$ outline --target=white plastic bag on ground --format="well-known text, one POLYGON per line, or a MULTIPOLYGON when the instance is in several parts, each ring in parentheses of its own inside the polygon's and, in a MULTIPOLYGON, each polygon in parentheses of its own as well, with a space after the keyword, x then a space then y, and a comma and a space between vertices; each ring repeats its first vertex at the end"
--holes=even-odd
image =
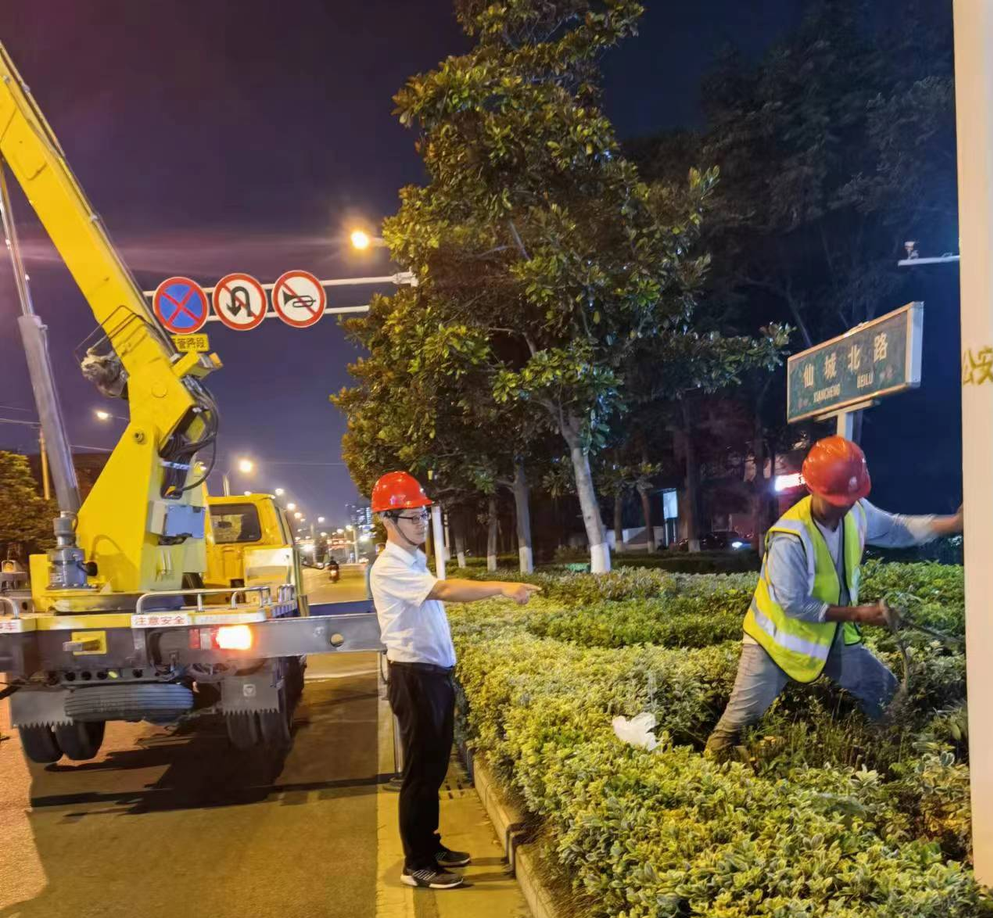
POLYGON ((658 744, 658 740, 652 732, 656 724, 655 715, 649 712, 644 712, 631 719, 621 716, 613 718, 612 725, 616 736, 622 741, 650 751, 654 750, 658 744))

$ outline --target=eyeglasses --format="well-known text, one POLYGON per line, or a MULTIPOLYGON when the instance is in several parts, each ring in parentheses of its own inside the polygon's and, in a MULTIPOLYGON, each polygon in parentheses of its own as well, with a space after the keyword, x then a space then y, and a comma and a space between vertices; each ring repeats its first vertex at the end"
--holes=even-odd
POLYGON ((399 515, 395 518, 399 520, 405 520, 415 522, 427 522, 431 517, 430 511, 425 510, 418 514, 413 516, 405 515, 399 515))

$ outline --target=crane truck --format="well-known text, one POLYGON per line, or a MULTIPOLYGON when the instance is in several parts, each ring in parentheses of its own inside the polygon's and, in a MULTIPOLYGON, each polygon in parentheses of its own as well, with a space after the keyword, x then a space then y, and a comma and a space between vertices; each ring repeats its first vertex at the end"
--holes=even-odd
POLYGON ((0 673, 6 674, 0 697, 9 697, 12 724, 18 729, 26 757, 34 761, 83 760, 97 756, 108 720, 170 723, 206 713, 223 715, 231 742, 240 749, 289 744, 292 709, 303 688, 303 664, 309 653, 381 650, 378 625, 366 602, 333 617, 309 615, 291 528, 273 496, 209 497, 204 486, 217 450, 219 410, 204 381, 222 365, 215 353, 180 352, 156 322, 143 295, 72 172, 60 144, 4 48, 0 44, 0 210, 22 314, 17 319, 58 501, 53 550, 29 557, 29 584, 8 577, 0 594, 0 673), (121 399, 128 407, 129 423, 85 501, 81 501, 48 351, 46 329, 35 310, 19 244, 7 177, 14 177, 89 305, 97 325, 76 354, 84 377, 105 395, 121 399))

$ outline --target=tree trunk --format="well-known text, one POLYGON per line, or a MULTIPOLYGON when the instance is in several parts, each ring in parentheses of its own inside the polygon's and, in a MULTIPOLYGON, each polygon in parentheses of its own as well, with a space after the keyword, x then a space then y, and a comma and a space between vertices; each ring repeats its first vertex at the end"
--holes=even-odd
POLYGON ((699 470, 697 464, 693 434, 692 409, 686 398, 679 399, 682 414, 686 467, 685 477, 687 533, 689 552, 700 552, 699 513, 699 470))
POLYGON ((443 514, 442 522, 443 538, 444 556, 447 563, 451 558, 451 547, 452 543, 451 536, 450 513, 447 509, 443 514))
POLYGON ((614 494, 614 506, 613 510, 614 518, 615 550, 618 554, 624 551, 623 532, 623 495, 620 491, 614 494))
POLYGON ((497 500, 495 496, 490 496, 488 503, 488 526, 487 549, 487 571, 496 571, 497 567, 499 523, 498 516, 497 500))
POLYGON ((515 504, 520 572, 525 573, 533 573, 533 557, 531 537, 531 529, 529 505, 529 490, 524 463, 522 459, 516 459, 513 491, 515 504))
POLYGON ((591 573, 608 573, 611 568, 609 548, 591 473, 587 451, 583 449, 580 439, 580 424, 578 419, 572 416, 566 416, 562 433, 569 447, 576 487, 590 549, 591 563, 591 573))
POLYGON ((652 520, 651 505, 651 498, 650 493, 646 490, 639 488, 639 494, 641 499, 643 518, 646 531, 646 549, 648 553, 654 553, 656 550, 656 542, 652 520))
POLYGON ((452 514, 452 526, 458 567, 462 569, 466 568, 466 563, 464 521, 464 514, 462 510, 458 509, 452 514))
MULTIPOLYGON (((754 433, 752 447, 755 476, 753 484, 752 517, 753 544, 760 557, 763 555, 767 495, 769 484, 765 476, 766 457, 764 432, 757 412, 754 422, 754 433)), ((772 472, 774 477, 774 468, 772 472)))

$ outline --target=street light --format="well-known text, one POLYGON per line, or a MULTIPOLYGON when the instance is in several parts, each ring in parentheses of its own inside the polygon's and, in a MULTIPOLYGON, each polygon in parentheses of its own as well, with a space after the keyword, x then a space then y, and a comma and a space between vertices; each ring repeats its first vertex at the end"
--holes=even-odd
POLYGON ((352 247, 363 252, 371 247, 385 247, 386 243, 384 238, 380 236, 372 236, 368 233, 360 229, 354 229, 350 235, 350 239, 352 247))
POLYGON ((290 512, 295 511, 297 506, 296 503, 291 502, 287 504, 287 510, 292 511, 290 512))
POLYGON ((107 411, 102 409, 95 409, 94 414, 97 419, 103 422, 106 422, 113 419, 127 422, 128 419, 114 415, 107 411))
POLYGON ((275 495, 278 496, 282 496, 286 493, 285 492, 283 488, 276 488, 275 491, 275 495))
POLYGON ((254 464, 252 460, 243 458, 238 463, 238 470, 244 474, 251 474, 254 470, 254 464))
POLYGON ((325 521, 325 517, 321 516, 320 515, 317 519, 318 524, 319 523, 324 523, 325 521))
POLYGON ((298 511, 294 513, 294 518, 299 521, 303 519, 303 514, 299 511, 298 511))

